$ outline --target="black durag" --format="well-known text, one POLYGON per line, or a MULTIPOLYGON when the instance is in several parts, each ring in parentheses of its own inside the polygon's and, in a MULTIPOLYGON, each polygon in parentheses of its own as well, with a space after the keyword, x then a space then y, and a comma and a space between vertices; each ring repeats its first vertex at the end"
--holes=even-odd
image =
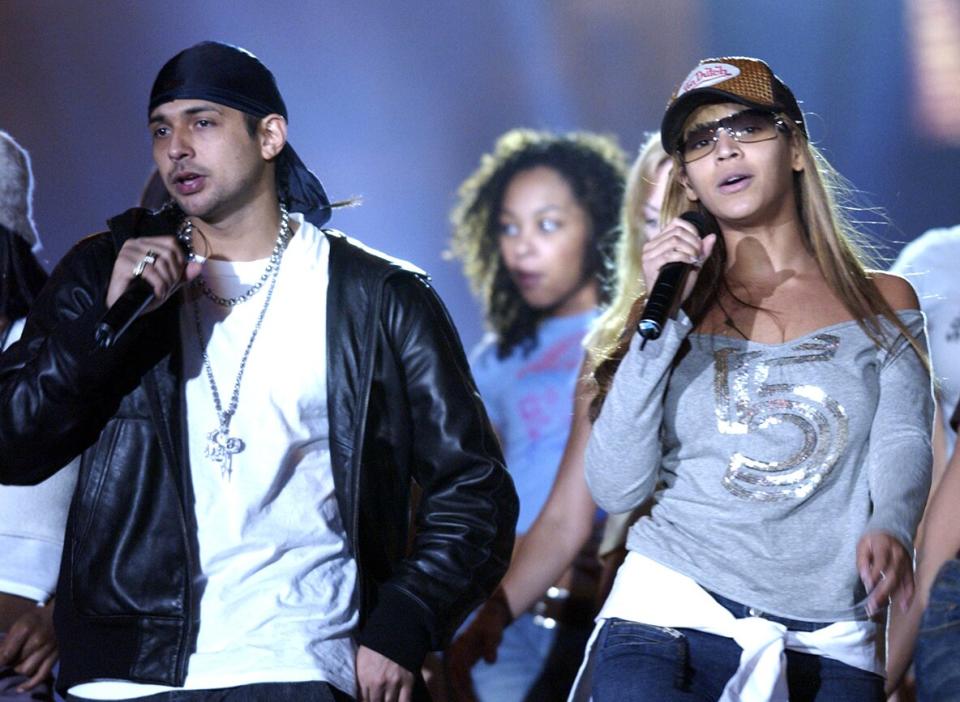
MULTIPOLYGON (((259 118, 276 113, 288 119, 287 110, 272 73, 252 54, 244 49, 222 43, 209 41, 197 44, 177 54, 162 67, 154 83, 150 97, 148 115, 159 105, 177 99, 193 99, 206 100, 230 107, 259 118)), ((306 220, 321 228, 330 218, 330 203, 319 179, 304 164, 288 142, 276 159, 278 195, 285 200, 290 211, 302 212, 306 220)))

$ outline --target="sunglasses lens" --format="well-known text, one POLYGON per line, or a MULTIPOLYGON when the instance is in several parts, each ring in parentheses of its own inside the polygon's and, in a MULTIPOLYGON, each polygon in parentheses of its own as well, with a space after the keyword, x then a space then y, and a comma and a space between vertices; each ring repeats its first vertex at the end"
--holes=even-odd
POLYGON ((684 160, 688 161, 697 159, 707 155, 713 150, 716 141, 715 136, 717 125, 712 125, 698 127, 690 131, 686 136, 681 147, 681 153, 684 160))
POLYGON ((727 119, 727 128, 735 134, 737 141, 749 143, 771 139, 776 136, 776 128, 773 115, 769 113, 752 110, 747 110, 736 114, 727 119))
POLYGON ((742 143, 750 143, 774 139, 777 135, 776 115, 768 112, 755 109, 748 109, 712 123, 699 126, 688 132, 680 148, 683 161, 689 163, 712 153, 717 143, 717 131, 721 129, 726 130, 731 137, 742 143))

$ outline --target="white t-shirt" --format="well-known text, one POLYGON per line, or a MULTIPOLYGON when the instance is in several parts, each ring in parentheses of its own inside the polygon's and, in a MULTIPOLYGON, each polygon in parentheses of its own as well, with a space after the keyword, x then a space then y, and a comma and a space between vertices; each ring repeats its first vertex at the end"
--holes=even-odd
MULTIPOLYGON (((241 379, 239 402, 228 433, 245 441, 244 449, 232 457, 232 475, 223 476, 218 464, 205 456, 209 433, 218 427, 211 387, 201 358, 193 302, 184 305, 181 314, 189 450, 195 500, 202 575, 199 631, 196 650, 190 657, 185 689, 210 689, 266 682, 325 681, 355 697, 355 634, 358 623, 356 564, 349 551, 337 503, 330 461, 326 385, 326 295, 329 246, 323 234, 299 215, 290 216, 299 226, 282 259, 278 281, 241 379)), ((230 309, 202 297, 198 298, 204 340, 223 408, 229 405, 241 359, 269 291, 269 280, 253 298, 230 309)), ((202 273, 212 290, 225 297, 237 295, 259 280, 267 260, 237 263, 207 260, 202 273)), ((172 688, 115 681, 78 685, 70 692, 81 697, 104 699, 147 695, 172 688)), ((187 300, 195 298, 196 288, 190 289, 187 300)))
POLYGON ((949 228, 942 228, 930 230, 906 246, 890 270, 906 276, 916 289, 927 320, 927 331, 932 364, 938 381, 938 398, 941 404, 948 456, 952 452, 957 435, 949 426, 949 421, 960 399, 960 275, 956 272, 960 266, 960 225, 949 228))

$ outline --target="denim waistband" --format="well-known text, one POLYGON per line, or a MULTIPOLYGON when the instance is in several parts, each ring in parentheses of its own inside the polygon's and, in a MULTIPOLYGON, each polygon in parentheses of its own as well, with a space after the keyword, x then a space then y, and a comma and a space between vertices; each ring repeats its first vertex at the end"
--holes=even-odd
POLYGON ((760 617, 766 620, 782 624, 792 631, 811 632, 830 626, 833 622, 815 622, 791 619, 770 614, 722 596, 708 590, 707 592, 722 606, 738 618, 753 617, 760 617))

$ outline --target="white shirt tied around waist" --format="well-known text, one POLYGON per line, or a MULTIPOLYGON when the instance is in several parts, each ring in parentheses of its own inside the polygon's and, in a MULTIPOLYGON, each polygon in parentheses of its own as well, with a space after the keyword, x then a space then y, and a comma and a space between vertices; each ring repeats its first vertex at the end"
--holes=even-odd
POLYGON ((737 618, 692 579, 635 552, 630 552, 619 570, 610 594, 597 618, 597 625, 587 646, 587 653, 570 700, 590 699, 578 690, 594 643, 606 619, 615 618, 656 626, 693 629, 730 638, 742 647, 739 667, 727 683, 719 702, 788 702, 789 696, 786 675, 785 649, 831 658, 863 670, 883 675, 883 666, 877 655, 875 643, 876 625, 870 621, 839 621, 812 632, 790 631, 782 624, 759 617, 737 618))

